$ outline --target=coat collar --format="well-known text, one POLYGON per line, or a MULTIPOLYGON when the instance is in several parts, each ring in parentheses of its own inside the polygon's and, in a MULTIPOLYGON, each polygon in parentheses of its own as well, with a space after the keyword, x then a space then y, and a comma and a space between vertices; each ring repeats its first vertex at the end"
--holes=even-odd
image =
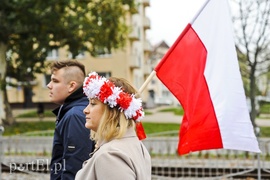
POLYGON ((62 116, 73 106, 70 106, 68 105, 75 101, 84 97, 86 97, 83 92, 83 90, 82 86, 79 88, 71 94, 65 99, 64 104, 63 104, 52 111, 57 117, 58 120, 61 120, 62 116))
MULTIPOLYGON (((133 137, 137 137, 136 132, 135 132, 133 127, 129 127, 131 128, 128 128, 126 132, 122 138, 121 139, 133 137)), ((98 144, 99 147, 107 143, 105 140, 101 140, 98 144)))

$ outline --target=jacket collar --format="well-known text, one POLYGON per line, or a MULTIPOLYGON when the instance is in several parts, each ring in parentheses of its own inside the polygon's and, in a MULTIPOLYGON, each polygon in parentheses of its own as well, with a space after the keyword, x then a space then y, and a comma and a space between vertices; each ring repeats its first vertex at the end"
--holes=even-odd
POLYGON ((73 101, 79 99, 83 97, 86 97, 84 93, 83 92, 83 87, 82 86, 79 88, 67 97, 64 102, 64 105, 73 101))
POLYGON ((72 107, 68 105, 76 100, 80 99, 84 97, 86 97, 83 92, 83 88, 82 86, 79 88, 71 94, 65 99, 64 104, 63 104, 52 111, 57 117, 58 122, 62 117, 64 113, 65 114, 66 111, 72 107))

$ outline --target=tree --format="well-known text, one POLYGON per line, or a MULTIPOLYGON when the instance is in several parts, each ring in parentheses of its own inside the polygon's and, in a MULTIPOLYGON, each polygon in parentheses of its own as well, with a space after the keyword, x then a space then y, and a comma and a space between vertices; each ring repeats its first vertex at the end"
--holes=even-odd
POLYGON ((0 119, 7 124, 12 124, 14 121, 8 101, 6 93, 6 82, 5 80, 7 75, 15 78, 24 83, 24 88, 31 87, 29 82, 34 79, 34 73, 41 72, 44 70, 44 62, 49 51, 55 48, 64 47, 68 47, 74 58, 80 51, 89 51, 94 57, 100 49, 111 53, 111 50, 123 47, 129 30, 125 22, 125 17, 127 13, 131 13, 135 11, 134 0, 97 0, 93 1, 89 0, 48 0, 44 1, 28 0, 2 0, 0 8, 0 64, 0 85, 1 89, 0 98, 0 119))
POLYGON ((266 74, 269 71, 270 61, 270 1, 266 0, 233 0, 232 7, 238 7, 234 11, 234 21, 236 33, 236 46, 238 54, 238 58, 240 62, 241 71, 244 81, 247 85, 245 89, 247 95, 250 99, 251 103, 251 110, 250 114, 252 123, 256 127, 255 119, 257 114, 256 109, 256 96, 259 94, 257 82, 261 76, 266 74))

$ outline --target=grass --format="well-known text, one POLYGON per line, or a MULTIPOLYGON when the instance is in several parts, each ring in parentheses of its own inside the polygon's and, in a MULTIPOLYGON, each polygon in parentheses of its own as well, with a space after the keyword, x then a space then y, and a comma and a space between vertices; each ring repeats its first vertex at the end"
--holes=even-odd
MULTIPOLYGON (((55 122, 49 121, 39 121, 37 122, 18 122, 12 126, 8 127, 5 127, 4 136, 17 135, 23 134, 28 135, 38 136, 41 130, 41 134, 45 134, 52 135, 55 127, 55 122)), ((162 132, 171 131, 179 131, 180 127, 178 123, 157 123, 143 122, 143 124, 146 134, 157 134, 162 132)), ((173 112, 177 115, 183 115, 183 111, 181 107, 177 107, 175 108, 165 108, 160 110, 160 112, 173 112)), ((31 118, 32 117, 38 117, 36 111, 31 111, 26 113, 18 115, 17 117, 31 118)), ((260 137, 270 137, 270 127, 261 127, 261 132, 260 137)), ((48 110, 49 111, 45 111, 45 117, 55 117, 55 116, 52 112, 48 110)), ((265 110, 269 108, 268 105, 263 107, 265 110)), ((146 111, 145 114, 151 114, 151 112, 146 111)))
MULTIPOLYGON (((15 117, 19 118, 37 118, 38 116, 37 112, 34 110, 33 111, 29 111, 18 115, 18 116, 15 117)), ((44 112, 44 117, 55 117, 55 113, 54 115, 51 110, 47 110, 45 111, 44 112)), ((148 111, 147 111, 146 110, 145 115, 150 115, 153 113, 148 111)))
MULTIPOLYGON (((32 132, 33 135, 40 135, 36 132, 42 131, 47 134, 49 135, 53 135, 50 132, 50 130, 53 131, 55 127, 55 123, 50 121, 39 121, 37 122, 20 122, 13 125, 14 126, 5 127, 4 136, 18 135, 23 134, 27 135, 31 135, 32 134, 28 132, 32 132)), ((175 123, 149 123, 145 122, 143 124, 146 134, 150 134, 155 133, 166 131, 179 130, 179 124, 175 123)), ((42 134, 41 132, 39 133, 42 134)))
POLYGON ((270 104, 268 103, 263 103, 262 105, 261 103, 260 109, 260 113, 265 114, 270 114, 270 104))
MULTIPOLYGON (((13 125, 14 126, 5 127, 4 136, 18 135, 23 134, 30 136, 38 136, 42 134, 47 134, 45 135, 51 136, 53 135, 53 131, 55 127, 55 123, 50 121, 39 121, 37 122, 20 122, 13 125), (38 133, 37 132, 37 131, 42 131, 38 133)), ((180 125, 176 123, 156 123, 144 122, 143 124, 145 131, 147 135, 152 134, 157 134, 162 132, 171 131, 179 131, 180 125)), ((260 137, 270 137, 270 127, 261 127, 261 133, 260 137)))
POLYGON ((270 137, 270 127, 260 127, 260 137, 270 137))
POLYGON ((153 134, 169 131, 178 131, 180 127, 181 126, 177 123, 155 123, 143 122, 143 126, 145 130, 146 134, 153 134))
POLYGON ((182 107, 173 107, 171 108, 165 108, 158 111, 161 112, 172 112, 176 115, 183 115, 184 113, 184 109, 183 111, 182 107))
MULTIPOLYGON (((38 115, 36 111, 31 111, 24 113, 17 116, 19 118, 34 118, 38 117, 38 115)), ((48 110, 44 111, 44 116, 47 117, 55 117, 55 116, 52 112, 51 110, 48 110)))
POLYGON ((4 136, 17 135, 29 132, 41 131, 54 130, 55 126, 55 122, 49 121, 38 121, 36 122, 18 122, 11 126, 9 126, 5 127, 4 136))

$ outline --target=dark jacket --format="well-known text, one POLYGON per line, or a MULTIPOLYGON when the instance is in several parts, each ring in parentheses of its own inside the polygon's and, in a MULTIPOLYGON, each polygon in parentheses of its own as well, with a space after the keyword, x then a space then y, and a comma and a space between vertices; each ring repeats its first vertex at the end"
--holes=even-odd
POLYGON ((85 116, 83 113, 83 109, 87 106, 89 102, 87 98, 83 93, 82 87, 72 94, 65 100, 64 104, 53 111, 54 114, 57 115, 56 126, 54 134, 52 154, 51 165, 50 169, 51 171, 51 180, 62 179, 67 180, 74 179, 76 174, 78 170, 82 168, 82 163, 89 158, 89 154, 93 151, 94 147, 94 143, 90 139, 90 130, 85 128, 85 116))

